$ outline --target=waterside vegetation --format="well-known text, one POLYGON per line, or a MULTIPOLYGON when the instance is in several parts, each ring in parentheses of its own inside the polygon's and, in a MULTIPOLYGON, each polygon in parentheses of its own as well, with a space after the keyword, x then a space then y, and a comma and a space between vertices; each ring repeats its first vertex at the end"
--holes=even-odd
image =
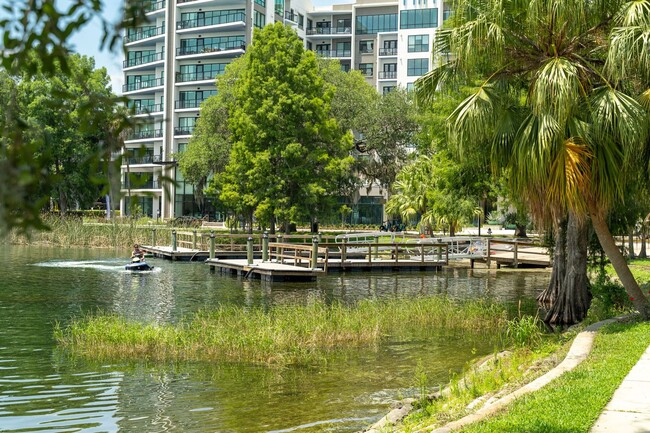
POLYGON ((177 324, 155 324, 132 321, 110 314, 98 314, 74 320, 67 326, 56 325, 55 336, 59 344, 73 354, 85 357, 106 359, 163 360, 188 360, 242 362, 275 365, 306 364, 323 362, 328 352, 348 348, 371 347, 390 337, 403 338, 426 331, 437 332, 462 332, 468 336, 483 336, 493 338, 497 345, 508 320, 508 306, 482 300, 454 301, 442 296, 411 299, 377 300, 364 300, 353 306, 339 304, 327 305, 321 302, 305 305, 275 306, 267 310, 260 307, 251 308, 232 306, 222 306, 215 310, 198 312, 177 324))

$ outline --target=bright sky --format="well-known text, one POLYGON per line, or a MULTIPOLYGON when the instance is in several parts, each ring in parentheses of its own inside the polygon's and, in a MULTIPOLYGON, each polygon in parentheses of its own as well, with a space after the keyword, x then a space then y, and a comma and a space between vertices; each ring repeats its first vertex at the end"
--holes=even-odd
MULTIPOLYGON (((100 50, 101 42, 101 38, 103 34, 101 23, 96 20, 87 25, 78 33, 72 38, 73 49, 77 52, 84 55, 93 56, 97 67, 105 67, 111 77, 113 90, 117 94, 121 94, 123 82, 122 64, 123 58, 122 54, 120 50, 114 53, 109 52, 106 50, 100 50)), ((122 2, 118 0, 108 0, 104 2, 105 11, 103 15, 111 22, 117 22, 120 18, 120 11, 122 2)), ((354 0, 312 0, 313 6, 323 6, 342 3, 350 3, 354 0)))

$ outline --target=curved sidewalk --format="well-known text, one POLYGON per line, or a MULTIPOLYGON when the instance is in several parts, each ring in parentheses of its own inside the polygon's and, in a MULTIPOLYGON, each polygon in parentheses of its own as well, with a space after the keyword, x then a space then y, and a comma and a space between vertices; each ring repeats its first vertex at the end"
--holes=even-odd
POLYGON ((650 433, 650 346, 631 370, 618 388, 590 431, 590 433, 650 433))

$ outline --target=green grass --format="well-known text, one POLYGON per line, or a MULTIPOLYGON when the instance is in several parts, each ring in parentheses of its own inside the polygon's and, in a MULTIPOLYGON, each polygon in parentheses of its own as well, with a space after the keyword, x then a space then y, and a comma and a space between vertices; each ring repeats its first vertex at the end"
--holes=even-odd
POLYGON ((111 315, 88 316, 74 321, 64 329, 56 327, 55 336, 60 345, 74 354, 92 358, 112 358, 158 360, 193 360, 232 361, 281 365, 320 362, 329 351, 358 347, 372 347, 388 336, 408 336, 428 330, 456 330, 494 338, 495 344, 508 319, 507 306, 483 301, 454 302, 444 297, 426 297, 428 298, 360 301, 356 306, 326 305, 320 302, 305 306, 277 306, 267 311, 260 308, 221 307, 214 311, 197 313, 178 324, 145 324, 111 315))
POLYGON ((600 330, 596 338, 594 349, 587 359, 573 371, 565 374, 539 391, 522 398, 509 407, 504 413, 477 424, 469 426, 461 431, 471 433, 525 432, 530 433, 587 433, 623 379, 650 343, 650 323, 612 324, 600 330))

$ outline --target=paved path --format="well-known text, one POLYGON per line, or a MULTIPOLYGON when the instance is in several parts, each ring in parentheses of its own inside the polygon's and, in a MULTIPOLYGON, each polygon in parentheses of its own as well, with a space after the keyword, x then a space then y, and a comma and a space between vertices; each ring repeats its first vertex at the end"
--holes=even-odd
POLYGON ((623 381, 592 428, 590 433, 650 433, 650 346, 637 363, 623 381))

